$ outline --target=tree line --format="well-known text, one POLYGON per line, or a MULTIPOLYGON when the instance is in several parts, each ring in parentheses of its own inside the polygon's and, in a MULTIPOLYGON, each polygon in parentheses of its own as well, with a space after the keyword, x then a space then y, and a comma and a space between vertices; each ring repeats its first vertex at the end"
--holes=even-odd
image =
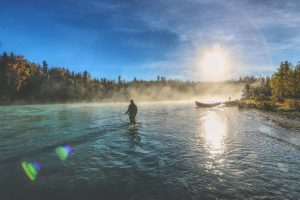
POLYGON ((107 100, 126 101, 135 95, 151 97, 149 100, 168 100, 177 96, 174 94, 181 94, 182 99, 186 93, 195 94, 203 93, 205 89, 209 87, 227 84, 229 85, 250 84, 258 81, 254 76, 247 76, 218 83, 208 82, 183 81, 176 79, 168 79, 163 76, 159 76, 154 80, 139 80, 135 78, 131 81, 126 81, 120 76, 115 80, 111 80, 104 78, 95 78, 91 76, 89 72, 85 71, 81 72, 75 72, 63 67, 49 67, 46 61, 43 61, 41 65, 28 61, 25 57, 20 55, 8 54, 4 52, 0 57, 0 101, 2 104, 18 102, 33 103, 51 102, 103 101, 107 100))
POLYGON ((300 64, 294 66, 287 61, 282 62, 276 72, 270 77, 260 78, 255 82, 251 84, 250 83, 246 84, 242 94, 243 99, 266 100, 273 100, 281 102, 287 99, 300 99, 300 64))

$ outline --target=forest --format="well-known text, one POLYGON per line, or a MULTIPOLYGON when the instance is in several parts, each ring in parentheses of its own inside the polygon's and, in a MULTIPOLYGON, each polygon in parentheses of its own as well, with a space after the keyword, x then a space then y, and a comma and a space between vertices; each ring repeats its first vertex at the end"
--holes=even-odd
POLYGON ((4 52, 0 57, 0 100, 1 104, 23 103, 47 103, 92 101, 121 102, 127 101, 132 98, 142 101, 171 100, 184 100, 202 97, 214 94, 216 96, 221 95, 239 98, 242 90, 245 84, 249 85, 252 91, 252 86, 258 79, 253 76, 242 77, 236 80, 231 80, 219 82, 183 81, 175 79, 168 79, 163 76, 158 76, 153 80, 139 80, 136 78, 130 81, 126 81, 120 76, 116 77, 116 80, 111 80, 104 78, 95 78, 91 76, 89 72, 85 71, 81 72, 75 72, 63 67, 49 67, 46 61, 43 61, 41 65, 28 61, 25 57, 20 55, 8 54, 4 52))
POLYGON ((277 70, 271 77, 261 78, 255 82, 251 84, 246 84, 242 95, 242 99, 268 100, 272 99, 272 100, 281 102, 287 99, 300 99, 300 64, 296 65, 295 67, 287 61, 282 62, 277 70))
POLYGON ((130 81, 126 81, 120 76, 116 77, 116 80, 111 80, 104 78, 93 78, 88 71, 78 72, 71 71, 63 67, 48 67, 47 61, 43 61, 41 65, 28 61, 24 56, 4 53, 0 57, 0 100, 1 104, 19 103, 46 103, 92 101, 107 101, 120 102, 127 101, 131 98, 135 98, 143 101, 168 100, 186 100, 190 98, 198 98, 210 95, 236 96, 238 98, 241 96, 243 100, 254 100, 258 101, 271 100, 277 102, 284 102, 285 100, 300 99, 300 64, 294 66, 287 61, 281 63, 276 72, 270 77, 262 77, 246 76, 241 78, 218 82, 184 81, 176 79, 168 79, 163 76, 157 76, 155 80, 139 80, 136 78, 130 81))
MULTIPOLYGON (((274 74, 270 77, 265 77, 259 79, 253 83, 247 83, 243 90, 241 101, 237 102, 240 108, 255 108, 263 110, 272 111, 300 111, 300 63, 294 66, 287 61, 281 63, 279 67, 274 74)), ((296 114, 300 116, 300 113, 296 114)))

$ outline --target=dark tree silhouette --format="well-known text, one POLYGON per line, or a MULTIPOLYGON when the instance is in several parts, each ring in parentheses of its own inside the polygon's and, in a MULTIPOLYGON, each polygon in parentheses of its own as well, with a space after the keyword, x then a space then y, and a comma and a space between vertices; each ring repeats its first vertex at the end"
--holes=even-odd
MULTIPOLYGON (((220 87, 225 84, 240 85, 249 84, 250 89, 246 91, 247 97, 252 97, 248 94, 252 87, 251 84, 259 80, 252 76, 248 76, 242 77, 237 80, 230 80, 216 83, 210 82, 205 82, 183 81, 176 79, 168 79, 163 76, 157 76, 157 80, 139 80, 135 78, 133 81, 124 81, 121 76, 117 76, 117 81, 104 78, 93 78, 87 71, 81 72, 70 71, 63 67, 49 67, 46 61, 43 61, 41 66, 26 60, 23 56, 11 54, 3 53, 0 57, 0 103, 5 104, 22 102, 29 103, 33 103, 77 101, 105 101, 110 100, 123 101, 127 101, 133 94, 137 96, 148 96, 148 100, 163 100, 178 99, 178 94, 183 99, 188 93, 193 95, 203 93, 206 89, 213 86, 220 87)), ((276 77, 272 77, 272 79, 265 80, 264 84, 272 87, 272 95, 277 83, 272 80, 276 77)), ((299 86, 300 68, 298 65, 293 71, 298 82, 297 83, 299 86)), ((299 96, 299 87, 293 89, 293 96, 299 96)), ((270 91, 267 87, 263 90, 266 92, 266 96, 271 95, 266 91, 270 91)), ((284 75, 279 85, 284 81, 288 80, 284 75)), ((255 94, 261 92, 257 90, 255 94)), ((283 89, 288 87, 284 85, 283 89)))

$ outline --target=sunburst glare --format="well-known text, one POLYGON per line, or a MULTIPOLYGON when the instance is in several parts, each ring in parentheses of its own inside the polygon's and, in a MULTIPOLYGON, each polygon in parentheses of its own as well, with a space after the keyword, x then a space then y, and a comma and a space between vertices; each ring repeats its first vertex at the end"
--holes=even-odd
POLYGON ((227 50, 225 48, 218 44, 217 44, 205 49, 201 51, 200 52, 200 59, 198 63, 198 70, 200 70, 201 75, 205 78, 203 79, 215 81, 223 79, 226 77, 226 73, 229 71, 230 61, 230 57, 227 50))

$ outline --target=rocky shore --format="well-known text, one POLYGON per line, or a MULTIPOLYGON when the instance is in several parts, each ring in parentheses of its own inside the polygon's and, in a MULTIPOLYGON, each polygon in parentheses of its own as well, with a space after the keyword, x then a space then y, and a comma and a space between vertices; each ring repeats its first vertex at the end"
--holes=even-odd
POLYGON ((300 133, 300 111, 296 104, 290 105, 283 103, 276 103, 269 101, 255 101, 235 100, 237 101, 224 102, 225 107, 238 107, 241 109, 253 109, 257 110, 260 114, 262 116, 285 128, 295 130, 300 133))

